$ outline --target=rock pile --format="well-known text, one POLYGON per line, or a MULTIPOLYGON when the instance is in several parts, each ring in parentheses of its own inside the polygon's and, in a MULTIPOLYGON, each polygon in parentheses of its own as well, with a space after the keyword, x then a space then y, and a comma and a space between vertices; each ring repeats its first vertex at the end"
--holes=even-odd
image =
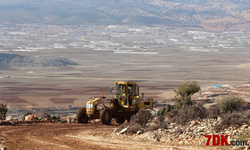
MULTIPOLYGON (((250 130, 250 126, 246 125, 248 124, 243 124, 240 128, 230 127, 221 131, 215 131, 211 129, 217 124, 221 122, 221 118, 216 119, 211 119, 195 120, 191 121, 186 125, 179 125, 175 123, 170 123, 166 129, 162 128, 157 129, 153 131, 149 131, 144 133, 142 129, 142 131, 138 131, 137 134, 131 135, 127 134, 127 130, 129 129, 129 126, 128 126, 124 128, 120 131, 114 130, 113 135, 116 136, 125 136, 133 138, 146 140, 156 142, 163 142, 172 145, 173 143, 179 145, 190 145, 205 146, 206 144, 207 139, 204 135, 230 135, 230 137, 228 137, 228 143, 229 143, 237 138, 237 136, 244 135, 248 134, 250 130)), ((147 124, 148 127, 156 124, 152 122, 151 122, 147 124)), ((210 142, 211 146, 212 144, 212 139, 210 142)), ((249 142, 250 144, 250 139, 249 142)))

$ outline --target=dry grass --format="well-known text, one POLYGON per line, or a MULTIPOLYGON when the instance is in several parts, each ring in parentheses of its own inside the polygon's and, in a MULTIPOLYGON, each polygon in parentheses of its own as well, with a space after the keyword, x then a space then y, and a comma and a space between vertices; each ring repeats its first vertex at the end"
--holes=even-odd
POLYGON ((152 119, 152 114, 147 110, 143 108, 144 109, 140 109, 138 113, 135 115, 131 117, 130 124, 132 126, 138 126, 145 127, 148 122, 151 117, 152 119))
POLYGON ((193 120, 206 118, 207 116, 207 112, 205 108, 201 105, 200 104, 196 105, 191 105, 186 107, 179 110, 174 110, 166 114, 169 120, 169 122, 174 122, 181 125, 184 125, 190 121, 193 120))
POLYGON ((221 109, 217 107, 214 107, 210 109, 208 114, 208 118, 216 119, 223 114, 223 113, 222 109, 221 109))
POLYGON ((235 112, 233 113, 229 113, 225 114, 222 116, 223 120, 222 119, 221 123, 215 125, 213 129, 213 130, 218 131, 231 127, 235 127, 237 128, 241 127, 244 123, 249 124, 250 122, 248 117, 250 116, 248 112, 248 114, 246 114, 239 112, 235 112))
POLYGON ((128 125, 129 127, 129 123, 126 122, 122 124, 117 128, 117 132, 118 132, 127 127, 128 125))

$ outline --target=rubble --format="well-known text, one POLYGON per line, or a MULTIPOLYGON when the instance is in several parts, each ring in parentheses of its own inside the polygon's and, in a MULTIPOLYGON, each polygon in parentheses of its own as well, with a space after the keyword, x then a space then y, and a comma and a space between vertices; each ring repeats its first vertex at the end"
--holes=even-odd
MULTIPOLYGON (((142 132, 144 131, 140 129, 137 133, 130 137, 132 137, 132 138, 144 140, 156 142, 163 142, 170 145, 173 144, 173 141, 178 141, 176 145, 197 145, 204 146, 206 143, 207 139, 204 135, 232 135, 227 138, 228 143, 230 143, 234 140, 235 142, 236 138, 233 136, 245 135, 247 130, 249 129, 247 124, 242 125, 240 128, 230 127, 221 131, 217 131, 217 132, 213 130, 213 126, 221 122, 221 119, 217 118, 219 119, 203 119, 199 121, 195 120, 190 121, 187 125, 179 125, 175 123, 172 123, 168 125, 167 129, 160 128, 153 131, 142 132)), ((113 133, 118 133, 113 136, 117 135, 124 134, 128 131, 129 126, 125 128, 123 128, 120 132, 114 129, 113 133)), ((155 125, 155 123, 151 122, 147 123, 147 127, 155 125)), ((211 141, 210 144, 212 143, 211 141)))

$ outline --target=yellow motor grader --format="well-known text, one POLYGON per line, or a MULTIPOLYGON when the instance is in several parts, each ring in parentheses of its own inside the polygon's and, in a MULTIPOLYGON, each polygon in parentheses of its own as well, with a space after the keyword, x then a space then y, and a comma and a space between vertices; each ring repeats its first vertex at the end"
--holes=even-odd
MULTIPOLYGON (((101 87, 101 97, 99 98, 94 98, 94 97, 90 100, 86 102, 86 107, 79 108, 77 112, 77 122, 80 123, 86 123, 90 120, 95 119, 100 119, 101 124, 110 124, 113 117, 115 119, 116 123, 123 123, 126 119, 129 123, 131 117, 139 111, 139 109, 144 108, 148 108, 152 109, 153 107, 153 99, 151 98, 144 98, 144 93, 142 93, 142 96, 139 96, 139 87, 136 82, 120 81, 115 81, 114 87, 115 93, 115 97, 113 98, 108 98, 104 97, 103 93, 103 89, 101 87)), ((112 88, 111 87, 110 92, 112 92, 112 88)))

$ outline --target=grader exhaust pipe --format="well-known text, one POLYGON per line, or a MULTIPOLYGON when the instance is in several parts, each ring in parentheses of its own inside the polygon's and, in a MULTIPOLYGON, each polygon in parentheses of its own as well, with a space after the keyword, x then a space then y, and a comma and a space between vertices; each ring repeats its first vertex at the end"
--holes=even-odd
POLYGON ((103 92, 103 88, 101 88, 101 95, 102 99, 104 96, 103 92))

